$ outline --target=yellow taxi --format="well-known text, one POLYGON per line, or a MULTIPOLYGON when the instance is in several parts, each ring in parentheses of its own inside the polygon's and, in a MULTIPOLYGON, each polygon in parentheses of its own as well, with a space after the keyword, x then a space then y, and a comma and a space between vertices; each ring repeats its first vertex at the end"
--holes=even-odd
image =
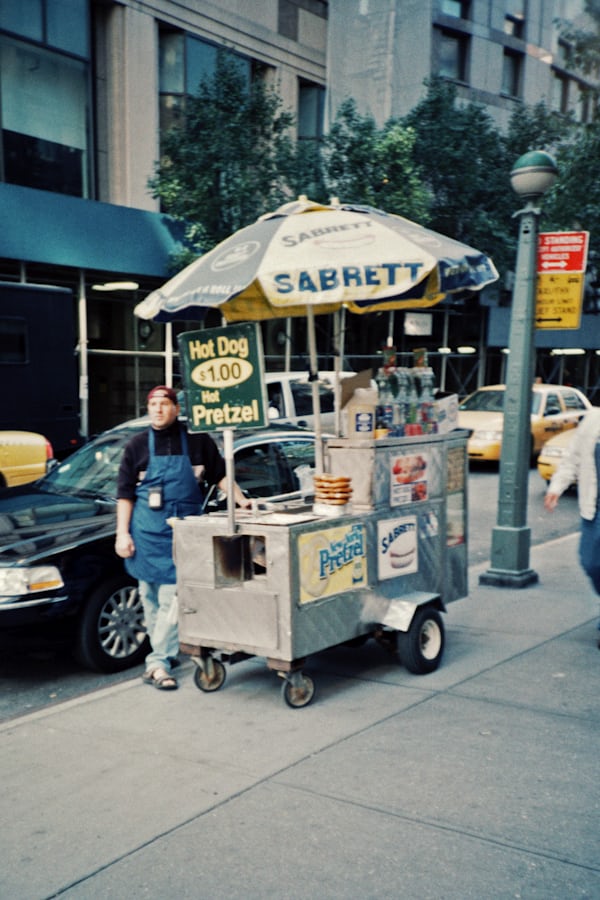
MULTIPOLYGON (((459 403, 458 426, 469 431, 467 446, 468 457, 472 460, 495 461, 500 460, 504 419, 503 412, 505 385, 500 384, 482 387, 459 403)), ((531 436, 531 457, 536 457, 545 442, 556 434, 574 428, 592 405, 582 392, 569 386, 536 383, 532 387, 531 436)))
POLYGON ((540 475, 546 482, 550 481, 554 473, 571 446, 570 445, 575 433, 574 429, 562 432, 550 439, 543 446, 537 460, 537 468, 540 475))
POLYGON ((33 481, 45 475, 52 463, 54 454, 51 443, 42 435, 34 432, 16 431, 0 431, 0 487, 11 487, 33 481))

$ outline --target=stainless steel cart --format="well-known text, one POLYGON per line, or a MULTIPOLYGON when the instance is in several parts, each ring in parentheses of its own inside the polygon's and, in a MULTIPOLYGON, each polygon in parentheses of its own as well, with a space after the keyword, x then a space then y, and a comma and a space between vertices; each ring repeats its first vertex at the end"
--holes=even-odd
POLYGON ((354 487, 351 513, 299 505, 285 509, 238 513, 234 534, 225 516, 192 517, 174 522, 174 544, 177 563, 180 647, 196 662, 195 682, 202 691, 218 690, 225 680, 225 663, 258 655, 283 678, 283 697, 294 709, 308 704, 314 696, 314 681, 302 671, 308 655, 349 641, 358 644, 372 636, 391 648, 410 671, 419 674, 434 671, 441 661, 445 640, 442 616, 446 604, 467 595, 467 563, 466 432, 456 431, 447 434, 398 439, 329 439, 325 449, 326 470, 332 474, 350 476, 354 487))

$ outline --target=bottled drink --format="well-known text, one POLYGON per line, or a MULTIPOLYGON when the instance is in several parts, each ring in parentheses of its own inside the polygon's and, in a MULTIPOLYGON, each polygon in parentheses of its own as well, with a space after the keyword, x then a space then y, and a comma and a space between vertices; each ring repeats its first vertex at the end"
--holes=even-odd
POLYGON ((434 387, 434 374, 432 368, 424 368, 420 376, 421 386, 420 409, 420 419, 424 433, 433 433, 436 431, 435 404, 433 393, 434 387))
POLYGON ((381 369, 376 380, 378 387, 378 395, 376 416, 377 428, 386 429, 391 432, 393 427, 393 419, 394 415, 393 408, 393 396, 391 392, 388 379, 381 369))
POLYGON ((409 381, 408 388, 408 396, 406 422, 411 425, 418 423, 419 409, 419 397, 416 380, 413 373, 407 373, 409 381))

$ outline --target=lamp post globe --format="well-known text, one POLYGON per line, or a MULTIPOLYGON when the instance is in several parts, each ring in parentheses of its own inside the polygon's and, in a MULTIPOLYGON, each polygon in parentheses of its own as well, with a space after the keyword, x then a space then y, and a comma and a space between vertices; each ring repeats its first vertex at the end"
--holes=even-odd
POLYGON ((524 200, 533 200, 540 197, 552 187, 558 176, 557 166, 551 155, 545 152, 536 150, 525 153, 516 161, 510 174, 511 184, 514 191, 524 200))

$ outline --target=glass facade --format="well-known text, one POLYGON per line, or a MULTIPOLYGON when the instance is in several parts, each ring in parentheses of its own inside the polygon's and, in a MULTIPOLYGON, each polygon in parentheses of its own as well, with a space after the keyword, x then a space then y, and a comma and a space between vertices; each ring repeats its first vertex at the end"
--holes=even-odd
POLYGON ((467 82, 468 37, 464 35, 441 30, 438 34, 438 74, 443 77, 463 82, 467 82))
POLYGON ((502 92, 512 97, 516 97, 520 96, 521 72, 521 55, 505 50, 503 57, 502 88, 502 92))
POLYGON ((91 194, 90 103, 89 30, 88 5, 80 0, 24 0, 20 3, 0 0, 0 120, 3 128, 0 149, 0 179, 9 183, 88 198, 91 194))
MULTIPOLYGON (((159 86, 160 124, 161 132, 177 125, 185 108, 185 97, 197 94, 203 80, 209 79, 215 74, 217 67, 217 54, 223 49, 214 44, 183 32, 164 29, 159 34, 159 86)), ((247 79, 248 87, 251 80, 252 68, 250 59, 228 50, 239 71, 247 79)))
POLYGON ((298 96, 298 139, 320 140, 323 135, 323 126, 325 95, 325 87, 306 81, 300 81, 298 96))

